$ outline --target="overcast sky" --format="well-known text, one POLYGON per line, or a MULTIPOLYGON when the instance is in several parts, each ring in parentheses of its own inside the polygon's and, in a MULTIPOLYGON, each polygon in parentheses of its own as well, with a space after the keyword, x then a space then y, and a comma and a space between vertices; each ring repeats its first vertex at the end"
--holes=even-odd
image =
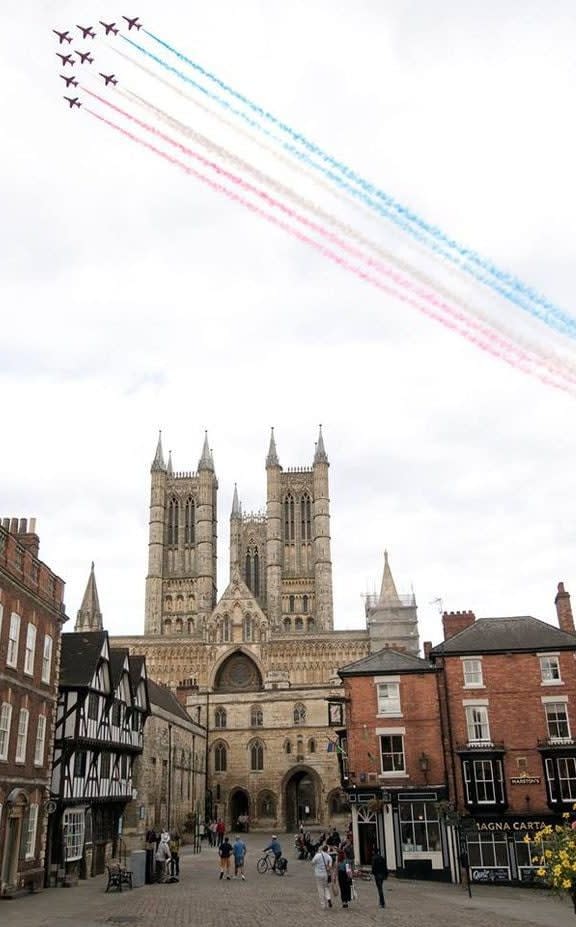
POLYGON ((322 421, 330 464, 336 627, 363 627, 363 598, 379 581, 386 547, 399 591, 416 591, 423 639, 441 640, 437 598, 449 609, 473 609, 478 616, 527 614, 555 621, 553 599, 559 579, 576 594, 576 443, 574 399, 514 371, 404 305, 378 293, 301 245, 90 120, 83 111, 67 112, 54 56, 57 28, 138 14, 149 27, 449 232, 531 283, 574 314, 576 11, 573 1, 485 0, 482 4, 457 0, 212 0, 202 3, 140 0, 132 11, 111 3, 3 1, 0 11, 1 146, 0 151, 0 516, 38 516, 42 558, 66 581, 67 614, 75 617, 93 559, 106 626, 116 635, 142 631, 147 549, 149 470, 159 426, 178 469, 195 469, 207 427, 219 477, 219 592, 228 577, 228 519, 235 480, 246 510, 265 505, 264 457, 273 424, 282 466, 311 465, 318 423, 322 421))

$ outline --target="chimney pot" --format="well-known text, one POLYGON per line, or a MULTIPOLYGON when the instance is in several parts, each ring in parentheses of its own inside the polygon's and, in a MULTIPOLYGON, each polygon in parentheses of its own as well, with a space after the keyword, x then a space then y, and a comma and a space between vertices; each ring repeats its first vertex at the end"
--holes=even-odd
POLYGON ((571 606, 570 595, 565 589, 563 582, 558 582, 558 589, 555 600, 558 622, 561 629, 568 633, 575 634, 575 629, 573 615, 571 606))

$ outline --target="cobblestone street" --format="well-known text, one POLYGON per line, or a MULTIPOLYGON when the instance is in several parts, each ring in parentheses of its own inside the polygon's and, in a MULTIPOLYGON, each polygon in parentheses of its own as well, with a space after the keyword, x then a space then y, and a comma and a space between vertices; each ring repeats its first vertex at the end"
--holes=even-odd
POLYGON ((473 886, 473 898, 469 899, 463 886, 391 880, 387 883, 387 906, 385 910, 378 908, 375 883, 357 882, 359 900, 343 911, 337 898, 331 911, 320 911, 311 866, 294 858, 291 836, 285 837, 282 843, 289 861, 288 874, 282 878, 270 873, 259 875, 256 871, 256 862, 267 837, 252 833, 247 838, 248 852, 245 881, 219 881, 217 851, 206 847, 196 856, 185 847, 181 860, 181 881, 176 884, 147 886, 122 893, 104 894, 106 881, 102 876, 69 889, 53 889, 11 901, 0 902, 0 924, 4 927, 94 927, 104 924, 149 927, 165 924, 175 927, 270 927, 279 916, 289 918, 289 927, 307 927, 318 918, 336 920, 343 925, 347 920, 360 927, 383 923, 392 927, 484 927, 571 927, 575 922, 572 906, 544 892, 492 886, 473 886))

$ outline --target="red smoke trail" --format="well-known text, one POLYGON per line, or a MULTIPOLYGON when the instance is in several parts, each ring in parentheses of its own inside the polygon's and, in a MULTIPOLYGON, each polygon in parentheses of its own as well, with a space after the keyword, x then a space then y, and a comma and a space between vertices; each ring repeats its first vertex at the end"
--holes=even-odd
MULTIPOLYGON (((536 377, 542 382, 567 392, 573 393, 568 387, 551 379, 532 369, 532 363, 527 363, 520 358, 515 359, 497 347, 498 339, 489 331, 482 332, 484 339, 479 338, 466 329, 408 295, 400 293, 343 258, 338 254, 277 217, 266 212, 260 207, 219 183, 207 177, 193 168, 89 108, 84 106, 84 111, 117 131, 127 138, 159 156, 226 197, 244 206, 252 212, 285 231, 300 241, 311 246, 333 262, 385 293, 409 305, 453 331, 461 335, 467 340, 486 352, 504 361, 515 368, 536 377)), ((515 354, 519 354, 513 345, 507 346, 515 354)))

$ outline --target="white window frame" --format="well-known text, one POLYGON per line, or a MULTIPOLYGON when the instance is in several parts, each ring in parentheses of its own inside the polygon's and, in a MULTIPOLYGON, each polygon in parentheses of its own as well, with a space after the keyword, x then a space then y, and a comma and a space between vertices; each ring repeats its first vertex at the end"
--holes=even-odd
POLYGON ((557 771, 557 782, 556 780, 558 795, 559 799, 563 802, 568 802, 572 803, 576 801, 576 757, 558 757, 556 761, 557 771), (564 788, 563 784, 567 784, 566 794, 563 794, 564 788), (568 766, 573 766, 570 771, 568 766), (572 775, 568 774, 572 771, 572 775))
POLYGON ((0 760, 6 761, 8 757, 11 730, 12 712, 12 705, 7 702, 3 702, 0 708, 0 760))
POLYGON ((29 622, 27 628, 24 664, 24 674, 32 676, 34 672, 34 664, 37 630, 35 625, 31 622, 29 622))
POLYGON ((19 642, 21 619, 20 615, 16 612, 12 612, 10 621, 8 645, 6 660, 6 665, 13 668, 17 667, 18 658, 19 642))
MULTIPOLYGON (((407 777, 405 745, 405 733, 401 730, 397 729, 379 733, 379 749, 381 768, 381 776, 385 778, 394 777, 407 777), (402 768, 387 770, 384 769, 384 761, 383 738, 392 738, 395 737, 400 738, 401 744, 402 768)), ((400 750, 391 750, 386 752, 387 756, 396 757, 400 755, 400 750)), ((392 748, 392 741, 390 745, 392 748)))
POLYGON ((34 803, 29 806, 25 824, 26 830, 24 848, 24 853, 25 859, 33 859, 35 855, 37 831, 38 811, 38 804, 34 803))
POLYGON ((375 681, 377 697, 377 717, 402 717, 400 689, 400 680, 395 678, 389 679, 380 679, 375 681), (383 695, 383 690, 389 692, 395 692, 395 695, 383 695))
POLYGON ((542 697, 542 702, 544 707, 549 741, 555 743, 566 743, 572 741, 570 722, 567 703, 568 701, 567 696, 561 696, 555 697, 542 697), (549 711, 551 711, 553 706, 562 706, 564 711, 567 733, 561 736, 552 734, 550 725, 552 720, 552 723, 559 723, 558 719, 553 720, 549 716, 549 711))
POLYGON ((1 634, 3 621, 3 617, 4 607, 2 602, 0 602, 0 636, 1 634))
POLYGON ((15 763, 26 763, 26 758, 29 721, 29 710, 26 708, 21 708, 19 712, 17 738, 16 744, 15 763))
POLYGON ((465 707, 467 731, 468 743, 485 744, 492 744, 490 732, 488 709, 487 703, 466 703, 465 707), (487 736, 477 736, 477 728, 480 727, 487 736), (478 713, 480 717, 474 718, 474 713, 478 713))
POLYGON ((41 680, 45 683, 50 683, 52 664, 53 640, 51 636, 46 633, 44 639, 41 680))
POLYGON ((541 678, 541 682, 542 686, 560 685, 564 684, 561 677, 561 673, 559 657, 559 653, 542 653, 537 655, 539 659, 541 678), (557 669, 557 677, 553 673, 553 668, 557 669))
POLYGON ((37 725, 35 746, 34 761, 34 766, 44 766, 46 729, 46 722, 47 720, 45 715, 39 715, 37 725))
POLYGON ((482 659, 479 655, 474 657, 462 657, 463 682, 464 688, 468 689, 473 688, 485 688, 483 677, 483 672, 482 659), (474 663, 474 668, 471 667, 474 663))
POLYGON ((85 810, 83 806, 80 808, 69 808, 64 811, 63 820, 65 858, 68 862, 81 859, 83 854, 85 831, 85 810))

